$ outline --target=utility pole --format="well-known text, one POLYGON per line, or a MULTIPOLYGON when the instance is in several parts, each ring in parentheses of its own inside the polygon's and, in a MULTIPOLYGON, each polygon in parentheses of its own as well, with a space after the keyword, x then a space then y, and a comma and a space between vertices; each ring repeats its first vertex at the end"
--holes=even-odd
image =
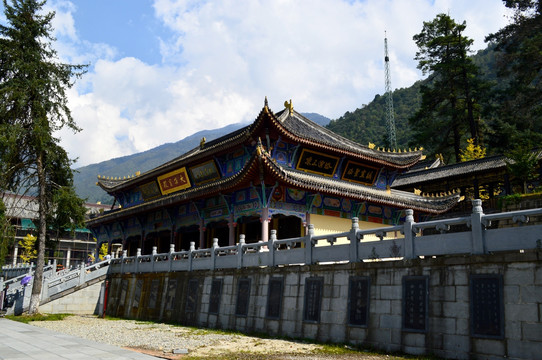
POLYGON ((385 37, 384 41, 385 47, 385 81, 386 103, 386 128, 388 136, 389 146, 392 150, 397 148, 394 113, 393 100, 391 86, 391 81, 389 61, 387 37, 385 31, 385 37))

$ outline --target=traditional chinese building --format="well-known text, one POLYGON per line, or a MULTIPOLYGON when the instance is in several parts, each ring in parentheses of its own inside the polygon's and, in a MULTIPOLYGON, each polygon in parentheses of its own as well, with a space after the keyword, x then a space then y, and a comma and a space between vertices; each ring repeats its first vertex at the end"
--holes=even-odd
MULTIPOLYGON (((410 191, 418 190, 425 193, 439 193, 448 191, 452 189, 459 189, 462 196, 472 199, 482 199, 485 212, 493 212, 502 210, 499 205, 498 199, 506 195, 523 192, 523 185, 521 180, 516 178, 516 174, 509 171, 507 163, 511 161, 504 155, 496 155, 479 159, 447 165, 439 158, 432 162, 421 162, 397 177, 393 183, 392 188, 397 190, 410 191)), ((538 177, 532 179, 528 182, 529 188, 535 188, 542 184, 542 153, 537 148, 532 151, 538 157, 538 177)), ((465 207, 457 206, 453 211, 470 212, 469 202, 464 202, 465 207)))
MULTIPOLYGON (((21 256, 25 250, 20 246, 20 242, 29 235, 37 237, 38 212, 38 201, 36 197, 6 193, 0 194, 6 209, 6 216, 15 230, 13 240, 8 243, 8 251, 5 260, 5 264, 16 265, 23 262, 21 256)), ((48 232, 48 236, 51 240, 46 242, 46 248, 45 253, 46 261, 51 261, 56 260, 58 264, 67 267, 75 266, 85 262, 88 256, 96 252, 96 240, 90 231, 85 228, 78 228, 71 232, 65 232, 59 233, 51 229, 48 232)), ((102 213, 106 209, 112 208, 110 205, 96 204, 85 203, 88 217, 102 213)), ((30 261, 35 262, 35 258, 30 261)))
POLYGON ((235 244, 243 233, 247 242, 268 241, 269 229, 276 229, 279 239, 303 236, 309 223, 314 225, 316 234, 346 231, 351 227, 351 217, 359 217, 361 229, 401 223, 405 215, 404 209, 414 209, 417 216, 443 213, 459 202, 459 194, 449 193, 430 197, 389 188, 396 176, 414 165, 423 158, 422 150, 389 152, 350 141, 312 122, 294 110, 291 101, 285 103, 285 109, 277 113, 270 111, 266 100, 264 106, 253 123, 218 139, 207 142, 203 138, 200 146, 148 172, 126 179, 98 176, 98 185, 114 197, 121 207, 91 219, 88 225, 100 242, 119 243, 133 256, 139 247, 147 255, 155 245, 159 252, 168 252, 172 243, 176 250, 189 249, 190 241, 202 248, 211 246, 213 238, 218 238, 221 246, 235 244))

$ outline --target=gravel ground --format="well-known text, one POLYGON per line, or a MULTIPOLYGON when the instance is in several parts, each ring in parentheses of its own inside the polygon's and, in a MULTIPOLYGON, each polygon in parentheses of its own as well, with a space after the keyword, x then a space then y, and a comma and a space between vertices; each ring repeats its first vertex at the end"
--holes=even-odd
POLYGON ((131 320, 111 320, 103 319, 92 316, 70 316, 61 321, 35 321, 30 324, 58 332, 147 353, 159 357, 169 359, 180 359, 185 356, 192 358, 218 358, 255 360, 260 359, 282 359, 286 360, 317 359, 360 359, 373 360, 398 358, 386 356, 365 355, 361 353, 344 355, 325 355, 320 353, 323 346, 316 344, 275 339, 265 339, 233 333, 222 333, 208 330, 131 320), (173 351, 187 351, 189 355, 177 355, 173 351))

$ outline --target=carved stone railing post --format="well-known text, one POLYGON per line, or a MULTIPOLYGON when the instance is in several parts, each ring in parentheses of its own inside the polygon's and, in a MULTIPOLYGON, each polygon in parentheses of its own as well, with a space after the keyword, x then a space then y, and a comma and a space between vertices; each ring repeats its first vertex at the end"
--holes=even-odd
POLYGON ((216 248, 218 248, 218 238, 213 238, 213 244, 211 250, 211 270, 215 270, 216 268, 216 248))
POLYGON ((481 254, 485 253, 484 238, 484 230, 482 220, 484 214, 482 207, 482 201, 479 199, 473 199, 472 201, 473 207, 471 217, 472 250, 471 250, 473 254, 481 254))
POLYGON ((190 245, 188 258, 189 262, 188 271, 192 271, 193 267, 193 253, 195 250, 195 242, 190 242, 190 245))
POLYGON ((239 241, 237 245, 238 249, 237 250, 237 268, 239 269, 243 267, 243 245, 245 245, 245 236, 244 234, 240 234, 239 237, 239 241))
POLYGON ((277 239, 277 230, 271 230, 270 233, 270 238, 268 242, 269 254, 269 266, 275 266, 275 253, 276 249, 275 247, 275 243, 277 239))
POLYGON ((135 260, 136 264, 135 268, 136 266, 136 273, 138 273, 141 254, 141 248, 137 248, 136 254, 136 258, 135 260))
POLYGON ((157 254, 157 247, 155 246, 152 247, 151 262, 151 272, 154 272, 155 267, 155 263, 156 259, 155 258, 157 254))
POLYGON ((359 250, 357 234, 359 230, 359 220, 357 217, 353 217, 352 220, 352 226, 349 234, 348 237, 350 245, 349 257, 349 261, 351 262, 355 262, 359 261, 359 253, 358 255, 359 250))
POLYGON ((123 250, 122 252, 121 259, 120 264, 121 262, 121 272, 123 275, 124 271, 124 267, 125 259, 127 256, 127 250, 123 250))
POLYGON ((312 239, 314 235, 314 225, 309 223, 308 228, 308 232, 306 236, 305 237, 305 264, 309 265, 314 263, 313 262, 313 249, 314 245, 312 239))
POLYGON ((169 268, 169 272, 173 271, 172 270, 172 267, 174 258, 173 254, 175 251, 175 244, 173 243, 174 244, 170 244, 169 255, 168 253, 169 268))
POLYGON ((415 256, 414 241, 415 235, 413 231, 414 220, 413 213, 414 213, 412 209, 406 209, 406 218, 404 224, 404 241, 405 251, 404 255, 406 259, 413 259, 415 256))

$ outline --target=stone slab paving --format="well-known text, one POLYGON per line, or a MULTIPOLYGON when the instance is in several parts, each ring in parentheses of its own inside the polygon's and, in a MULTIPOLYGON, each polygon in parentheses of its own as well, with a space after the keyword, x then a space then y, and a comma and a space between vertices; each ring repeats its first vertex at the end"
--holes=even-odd
POLYGON ((54 332, 47 329, 37 327, 3 318, 0 318, 0 360, 19 360, 28 359, 51 360, 55 359, 90 360, 155 360, 159 358, 114 346, 95 342, 69 335, 54 332))

